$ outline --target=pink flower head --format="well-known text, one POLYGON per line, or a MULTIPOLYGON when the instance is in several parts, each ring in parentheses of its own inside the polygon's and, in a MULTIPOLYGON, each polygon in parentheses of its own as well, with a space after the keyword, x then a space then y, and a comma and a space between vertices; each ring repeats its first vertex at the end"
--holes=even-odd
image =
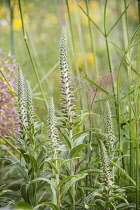
POLYGON ((3 135, 11 135, 10 131, 18 131, 19 129, 19 120, 18 113, 16 107, 17 102, 17 98, 14 92, 11 92, 11 88, 15 91, 17 90, 17 81, 16 77, 17 73, 18 65, 14 57, 9 52, 8 54, 4 53, 0 50, 0 134, 3 135))

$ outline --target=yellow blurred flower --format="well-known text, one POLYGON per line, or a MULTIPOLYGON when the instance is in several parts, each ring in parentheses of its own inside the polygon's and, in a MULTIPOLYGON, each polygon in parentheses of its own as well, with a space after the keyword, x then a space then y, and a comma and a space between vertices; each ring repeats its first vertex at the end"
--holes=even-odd
POLYGON ((22 26, 21 19, 20 18, 16 18, 15 20, 14 18, 13 25, 14 30, 20 30, 22 26))
MULTIPOLYGON (((13 23, 13 27, 15 31, 21 30, 22 26, 20 14, 19 8, 18 4, 14 4, 14 16, 13 23)), ((24 21, 27 21, 28 19, 28 15, 27 14, 23 14, 24 21)))
POLYGON ((2 18, 4 16, 5 12, 5 8, 6 7, 2 6, 0 8, 0 18, 2 18))
MULTIPOLYGON (((89 71, 90 70, 91 70, 94 63, 94 59, 93 54, 89 52, 89 53, 86 54, 86 59, 89 71)), ((80 54, 77 58, 77 66, 81 69, 85 68, 84 67, 84 63, 83 56, 80 54)))
POLYGON ((77 65, 79 68, 83 68, 83 63, 84 63, 82 55, 79 55, 77 58, 77 65))
POLYGON ((68 1, 69 5, 70 12, 74 12, 75 10, 74 4, 73 0, 70 0, 68 1))
POLYGON ((48 13, 47 16, 47 20, 52 24, 57 24, 58 23, 58 19, 57 18, 54 14, 50 13, 48 13))
POLYGON ((136 21, 138 20, 138 15, 136 11, 136 7, 135 7, 131 5, 130 6, 128 11, 129 17, 130 15, 132 19, 136 21))
POLYGON ((78 0, 78 4, 84 9, 86 8, 85 1, 81 0, 78 0))
POLYGON ((90 9, 94 9, 95 10, 99 8, 99 3, 96 1, 90 1, 89 3, 89 7, 90 9))
POLYGON ((87 63, 91 66, 94 62, 94 58, 92 53, 87 53, 86 55, 87 63))
MULTIPOLYGON (((99 22, 100 20, 99 4, 97 1, 90 1, 88 6, 89 8, 89 15, 92 20, 96 22, 99 22)), ((88 18, 83 12, 82 10, 81 12, 81 16, 83 25, 87 25, 88 23, 88 18)), ((86 13, 86 5, 81 1, 79 1, 79 5, 85 10, 86 13)))

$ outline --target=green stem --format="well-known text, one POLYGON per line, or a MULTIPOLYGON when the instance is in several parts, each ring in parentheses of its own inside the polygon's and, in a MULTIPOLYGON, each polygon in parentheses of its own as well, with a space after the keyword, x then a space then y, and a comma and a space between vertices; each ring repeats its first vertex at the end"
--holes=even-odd
MULTIPOLYGON (((120 111, 119 98, 118 94, 116 97, 115 91, 115 87, 114 80, 113 78, 112 92, 113 90, 114 99, 116 98, 115 106, 115 110, 117 119, 115 120, 117 120, 118 130, 118 135, 119 147, 118 145, 119 155, 120 153, 120 147, 121 143, 120 134, 120 111)), ((106 40, 106 46, 107 54, 109 69, 111 74, 113 74, 112 64, 111 63, 111 59, 109 45, 107 31, 106 20, 106 16, 107 4, 108 0, 105 1, 104 12, 104 36, 106 40)), ((119 184, 119 176, 120 178, 119 174, 119 170, 118 173, 118 186, 119 184)), ((120 68, 121 67, 122 61, 124 60, 122 60, 120 64, 120 68)))
POLYGON ((140 200, 139 195, 140 195, 139 190, 139 130, 138 126, 139 122, 139 115, 138 104, 136 104, 136 108, 134 109, 136 109, 136 113, 138 117, 137 116, 136 125, 136 210, 139 210, 139 198, 140 200))
MULTIPOLYGON (((137 98, 136 110, 136 114, 137 118, 136 123, 136 139, 137 137, 136 146, 136 210, 140 209, 139 208, 140 199, 139 184, 139 144, 140 146, 139 139, 139 112, 140 108, 139 101, 137 98)), ((138 41, 138 52, 137 67, 138 72, 140 72, 140 44, 138 41)), ((138 22, 140 26, 140 0, 138 0, 138 22)), ((138 77, 137 82, 137 90, 139 90, 139 84, 140 80, 138 77)), ((138 39, 140 39, 140 31, 138 34, 138 39)))
MULTIPOLYGON (((106 40, 106 44, 107 56, 109 68, 111 74, 113 74, 112 64, 111 63, 111 59, 109 45, 107 31, 106 18, 106 14, 107 4, 108 0, 105 1, 104 12, 104 36, 106 40)), ((112 88, 114 97, 115 99, 115 92, 114 81, 113 79, 113 83, 112 88)))
POLYGON ((14 1, 13 4, 11 0, 9 0, 9 4, 10 14, 10 40, 11 48, 11 52, 13 55, 15 51, 14 48, 14 33, 13 26, 14 12, 14 1))
MULTIPOLYGON (((129 42, 129 36, 128 23, 127 10, 126 10, 127 6, 126 0, 124 0, 124 6, 123 6, 126 11, 124 17, 123 20, 123 26, 124 36, 124 40, 125 48, 126 48, 129 42)), ((133 147, 133 140, 131 131, 129 128, 130 147, 130 174, 133 179, 134 163, 134 156, 133 152, 134 154, 133 147)), ((128 98, 129 104, 129 117, 130 127, 132 127, 132 121, 131 123, 132 118, 132 114, 131 101, 131 97, 129 94, 128 98)), ((127 64, 127 71, 128 77, 130 80, 131 76, 131 62, 129 66, 127 64)), ((127 57, 130 62, 131 59, 131 54, 129 50, 127 57)))
MULTIPOLYGON (((75 184, 73 184, 71 188, 71 192, 73 200, 71 207, 71 210, 75 210, 75 184)), ((71 165, 70 163, 71 171, 71 172, 72 177, 75 173, 75 164, 73 160, 71 160, 71 165)), ((71 149, 73 148, 73 138, 72 140, 73 134, 72 130, 71 128, 70 132, 69 136, 70 135, 71 149)), ((71 120, 70 121, 71 123, 71 120)))
MULTIPOLYGON (((93 40, 93 37, 91 27, 91 22, 89 18, 88 19, 88 25, 90 37, 91 43, 92 53, 94 57, 94 69, 96 73, 96 77, 97 79, 99 75, 98 74, 97 64, 96 59, 95 44, 93 40)), ((86 4, 87 15, 89 16, 89 11, 88 0, 85 0, 86 4)))
POLYGON ((19 150, 17 150, 17 149, 9 140, 4 137, 5 136, 0 135, 0 139, 1 138, 10 146, 20 155, 21 154, 19 150))
POLYGON ((22 10, 21 4, 21 0, 18 0, 19 7, 21 19, 22 24, 23 38, 25 42, 27 49, 32 65, 36 78, 42 94, 42 96, 44 100, 45 105, 47 108, 47 103, 45 95, 40 81, 38 73, 33 60, 29 45, 28 44, 26 31, 24 21, 22 10))
POLYGON ((1 79, 6 81, 7 84, 11 93, 13 96, 17 94, 16 93, 15 91, 6 77, 2 69, 0 69, 0 74, 1 72, 2 77, 0 76, 1 79))
POLYGON ((85 44, 83 39, 83 35, 82 31, 81 22, 79 15, 80 15, 78 10, 79 6, 78 8, 78 2, 75 0, 74 0, 75 12, 75 14, 77 22, 78 35, 79 37, 81 49, 83 61, 84 62, 84 66, 82 70, 85 71, 86 71, 88 67, 87 64, 86 53, 85 48, 85 44))
POLYGON ((73 29, 72 24, 70 11, 69 6, 68 0, 66 0, 66 4, 67 8, 69 21, 71 34, 73 49, 74 57, 76 72, 75 71, 76 75, 78 73, 77 64, 77 58, 76 60, 77 57, 75 44, 74 37, 73 29))
POLYGON ((57 184, 56 193, 57 203, 57 207, 60 209, 61 202, 60 197, 60 187, 58 187, 58 186, 60 182, 59 174, 59 170, 58 159, 57 161, 58 157, 56 148, 55 146, 54 152, 55 166, 58 171, 58 174, 55 175, 56 179, 56 186, 57 184))
MULTIPOLYGON (((130 143, 130 175, 132 178, 133 180, 134 174, 134 151, 133 146, 134 146, 132 134, 131 130, 129 129, 130 143)), ((131 123, 132 119, 132 111, 131 104, 129 104, 129 120, 130 128, 132 128, 132 121, 131 123)), ((129 98, 129 103, 131 103, 131 101, 129 98)), ((130 99, 130 96, 129 97, 130 99)))

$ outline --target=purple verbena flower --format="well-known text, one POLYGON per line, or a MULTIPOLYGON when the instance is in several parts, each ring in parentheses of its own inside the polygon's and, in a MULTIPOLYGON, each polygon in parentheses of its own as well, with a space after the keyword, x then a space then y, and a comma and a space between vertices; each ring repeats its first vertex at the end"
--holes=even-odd
POLYGON ((11 135, 10 131, 16 131, 16 133, 19 129, 19 120, 18 113, 16 108, 17 100, 16 94, 15 94, 17 90, 17 73, 18 65, 14 57, 9 53, 7 54, 2 52, 0 48, 0 134, 3 135, 11 135), (13 91, 10 90, 12 89, 13 91), (8 84, 9 82, 9 86, 8 84))

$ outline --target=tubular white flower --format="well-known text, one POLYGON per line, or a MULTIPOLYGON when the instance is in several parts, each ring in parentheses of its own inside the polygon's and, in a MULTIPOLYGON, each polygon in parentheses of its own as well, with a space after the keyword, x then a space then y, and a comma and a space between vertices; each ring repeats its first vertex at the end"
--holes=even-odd
POLYGON ((60 63, 61 79, 61 83, 62 95, 63 95, 62 99, 64 106, 62 108, 62 113, 64 113, 64 117, 68 118, 70 122, 72 122, 72 118, 75 118, 76 116, 74 110, 75 112, 75 108, 73 103, 72 103, 74 99, 73 90, 72 92, 71 82, 69 76, 68 68, 67 55, 67 39, 66 28, 64 27, 62 31, 60 46, 60 63))

